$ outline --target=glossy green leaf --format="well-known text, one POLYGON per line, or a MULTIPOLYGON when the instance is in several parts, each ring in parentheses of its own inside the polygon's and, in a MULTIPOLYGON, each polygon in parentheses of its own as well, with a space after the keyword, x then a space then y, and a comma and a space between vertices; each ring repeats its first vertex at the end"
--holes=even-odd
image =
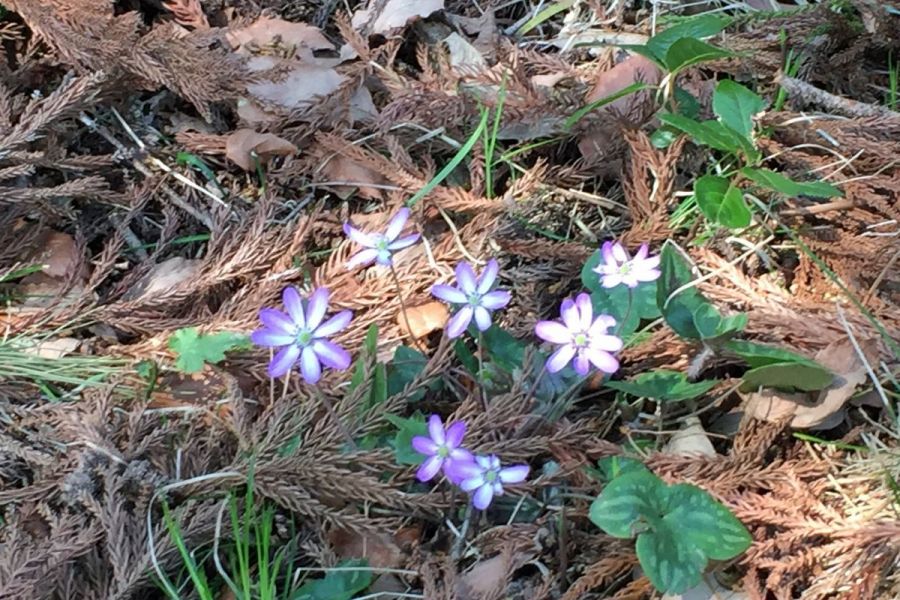
POLYGON ((741 151, 743 144, 738 133, 726 128, 716 121, 699 122, 679 114, 669 113, 660 113, 659 117, 660 121, 688 134, 697 142, 715 149, 736 154, 741 151))
POLYGON ((177 355, 175 365, 176 369, 185 373, 196 373, 202 371, 206 363, 215 364, 225 359, 225 352, 241 349, 248 349, 252 347, 247 336, 232 332, 223 332, 208 334, 200 334, 195 326, 178 330, 169 338, 168 346, 177 355))
POLYGON ((694 287, 681 291, 676 295, 670 298, 671 294, 693 280, 690 264, 680 253, 673 243, 666 243, 661 253, 661 276, 657 281, 657 305, 667 324, 682 338, 699 339, 701 335, 694 323, 693 314, 698 307, 708 303, 694 287))
POLYGON ((711 45, 693 38, 682 38, 673 43, 666 52, 664 64, 670 73, 675 73, 688 67, 699 63, 734 56, 731 52, 711 45))
POLYGON ((674 99, 677 104, 678 109, 677 113, 689 118, 694 119, 698 119, 701 111, 701 104, 697 98, 680 86, 676 86, 674 90, 674 99))
POLYGON ((667 488, 666 508, 667 513, 664 519, 672 530, 690 545, 702 551, 706 557, 716 560, 727 560, 744 552, 751 544, 752 538, 744 525, 723 505, 717 501, 707 492, 695 486, 686 484, 678 484, 667 488))
POLYGON ((732 228, 740 228, 747 227, 751 221, 751 212, 744 200, 741 190, 734 186, 730 180, 719 176, 706 175, 697 179, 694 184, 694 193, 698 207, 707 219, 715 223, 732 228))
POLYGON ((693 319, 695 326, 699 332, 702 339, 712 339, 734 334, 743 330, 747 323, 747 314, 741 313, 724 318, 712 304, 706 304, 697 307, 693 313, 693 319))
POLYGON ((758 185, 791 197, 803 195, 813 197, 826 198, 842 196, 843 192, 834 186, 823 181, 807 182, 797 182, 777 172, 768 169, 745 167, 740 170, 743 175, 758 185))
POLYGON ((291 600, 350 600, 359 593, 367 589, 372 584, 372 571, 366 567, 368 563, 362 559, 355 559, 337 564, 338 569, 327 571, 324 578, 310 580, 305 583, 290 596, 291 600))
POLYGON ((704 380, 690 383, 684 373, 666 370, 655 370, 640 374, 630 381, 609 381, 605 383, 607 387, 630 394, 637 397, 651 398, 664 401, 680 401, 698 397, 710 390, 717 384, 719 380, 704 380))
POLYGON ((754 391, 761 387, 775 388, 790 391, 798 390, 803 391, 821 390, 831 384, 834 377, 832 373, 823 367, 804 363, 785 362, 766 365, 751 369, 744 373, 743 382, 740 388, 743 392, 754 391))
POLYGON ((730 340, 725 344, 725 348, 739 356, 752 367, 757 367, 776 363, 791 362, 819 366, 814 361, 799 354, 774 346, 743 340, 730 340))
POLYGON ((749 89, 731 80, 723 80, 717 86, 713 96, 713 110, 722 122, 730 128, 746 137, 750 138, 753 126, 752 117, 765 109, 766 105, 765 100, 749 89))
POLYGON ((593 270, 601 263, 601 254, 598 249, 588 259, 582 269, 581 277, 584 287, 590 291, 595 315, 608 314, 617 320, 617 324, 615 330, 620 337, 626 337, 636 330, 641 320, 657 319, 660 315, 656 300, 656 282, 645 282, 634 288, 621 285, 611 288, 602 288, 601 277, 593 270))
POLYGON ((645 46, 649 54, 655 57, 662 65, 671 46, 680 40, 686 38, 700 39, 709 37, 717 34, 727 27, 732 19, 723 16, 706 14, 696 17, 673 26, 652 37, 645 46))
POLYGON ((636 553, 641 566, 651 583, 661 592, 672 594, 680 594, 695 586, 700 582, 708 560, 701 550, 693 546, 677 532, 666 526, 662 526, 652 531, 643 533, 638 537, 635 547, 636 553))
POLYGON ((642 516, 657 514, 659 511, 657 505, 665 485, 657 476, 646 470, 635 470, 615 478, 605 487, 600 495, 592 502, 589 513, 590 520, 608 534, 618 538, 631 538, 635 533, 635 527, 642 516))
POLYGON ((484 346, 489 357, 498 366, 509 373, 522 366, 526 344, 513 336, 498 326, 494 325, 482 333, 484 346))
MULTIPOLYGON (((387 381, 387 396, 393 396, 402 392, 405 387, 414 381, 421 374, 428 362, 427 356, 415 349, 405 346, 399 346, 395 351, 393 358, 389 367, 387 381)), ((421 399, 425 394, 425 388, 421 387, 414 392, 409 399, 413 401, 421 399)))
POLYGON ((597 461, 598 470, 604 482, 609 482, 618 477, 630 473, 642 471, 648 471, 647 467, 637 459, 625 456, 616 456, 603 457, 597 461))
POLYGON ((403 418, 386 412, 383 417, 398 428, 397 432, 392 443, 395 453, 395 459, 399 465, 417 465, 421 463, 425 457, 414 450, 411 445, 412 438, 416 436, 428 436, 427 425, 425 417, 403 418))

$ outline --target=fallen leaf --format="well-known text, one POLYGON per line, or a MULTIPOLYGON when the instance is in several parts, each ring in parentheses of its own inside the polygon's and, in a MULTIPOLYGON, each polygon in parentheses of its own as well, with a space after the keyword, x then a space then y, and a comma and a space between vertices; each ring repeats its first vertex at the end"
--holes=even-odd
MULTIPOLYGON (((248 84, 246 89, 250 95, 250 102, 238 106, 238 115, 249 123, 266 122, 276 119, 277 115, 268 113, 263 107, 267 105, 273 105, 287 112, 302 108, 318 97, 325 97, 335 92, 346 79, 333 68, 303 63, 297 63, 291 66, 290 74, 276 81, 264 81, 248 84), (260 101, 260 105, 254 104, 253 99, 260 101)), ((259 56, 259 60, 251 61, 251 71, 266 63, 274 65, 274 59, 259 56)))
POLYGON ((145 297, 153 297, 162 295, 184 282, 194 279, 199 272, 202 261, 177 257, 173 257, 156 265, 146 274, 129 290, 123 296, 123 300, 133 300, 145 297))
POLYGON ((371 199, 382 199, 382 190, 371 185, 385 185, 390 182, 375 171, 366 167, 351 159, 340 155, 334 155, 326 163, 321 166, 321 172, 329 182, 339 182, 328 187, 344 201, 355 193, 364 198, 371 199))
MULTIPOLYGON (((805 394, 791 394, 768 389, 743 395, 745 415, 758 419, 773 422, 793 415, 790 427, 817 430, 831 429, 843 420, 844 405, 853 394, 857 386, 865 382, 867 377, 865 365, 854 349, 849 339, 842 339, 828 345, 815 355, 814 360, 834 373, 832 384, 817 392, 805 394)), ((877 361, 877 341, 870 339, 859 343, 869 363, 877 361)))
POLYGON ((33 346, 24 348, 23 353, 31 355, 51 359, 59 359, 75 351, 81 344, 80 340, 73 338, 56 338, 42 341, 33 346))
POLYGON ((221 417, 227 416, 231 411, 231 403, 221 401, 234 399, 239 394, 237 380, 233 376, 213 365, 201 372, 189 374, 168 370, 160 377, 150 397, 149 408, 158 409, 195 409, 199 410, 208 409, 221 417))
POLYGON ((667 454, 683 456, 714 456, 717 454, 698 417, 693 416, 685 419, 685 423, 679 431, 674 434, 664 448, 663 452, 667 454))
POLYGON ((561 81, 569 77, 569 74, 564 72, 558 72, 560 73, 542 74, 535 75, 530 78, 533 85, 543 87, 552 88, 561 81))
POLYGON ((388 0, 382 4, 379 0, 370 0, 367 7, 356 11, 353 16, 351 23, 353 27, 359 31, 366 30, 369 35, 376 34, 385 34, 394 29, 403 27, 411 21, 421 17, 427 17, 433 13, 444 9, 444 0, 388 0), (373 10, 379 11, 373 15, 373 10))
POLYGON ((285 156, 295 154, 298 150, 295 145, 271 133, 259 133, 251 129, 241 128, 228 135, 226 142, 226 157, 246 171, 256 170, 253 154, 256 154, 260 163, 265 164, 269 158, 276 155, 285 156))
POLYGON ((413 307, 406 306, 406 319, 402 311, 398 312, 397 320, 401 330, 413 339, 419 339, 446 326, 450 316, 447 308, 443 303, 436 301, 413 307), (407 317, 409 322, 409 330, 406 324, 407 317))
POLYGON ((33 246, 34 250, 25 259, 29 264, 42 264, 42 272, 51 277, 62 278, 70 276, 73 271, 81 267, 83 258, 80 253, 74 238, 68 234, 56 231, 46 231, 36 239, 33 246))
POLYGON ((457 33, 453 32, 443 40, 448 49, 450 65, 456 70, 469 74, 475 74, 487 68, 487 62, 481 53, 467 40, 457 33))
POLYGON ((459 600, 474 600, 485 597, 499 597, 505 589, 513 567, 511 553, 505 552, 493 557, 479 561, 457 580, 456 595, 459 600))
POLYGON ((261 17, 248 27, 231 31, 226 34, 226 40, 240 53, 249 55, 257 47, 270 45, 277 43, 291 47, 295 50, 295 57, 302 61, 311 62, 315 61, 314 51, 335 50, 334 46, 317 27, 298 22, 291 22, 276 18, 261 17))
POLYGON ((28 308, 45 308, 51 306, 62 308, 77 303, 84 293, 84 279, 78 281, 66 291, 66 278, 48 276, 42 272, 38 272, 29 275, 22 279, 16 289, 18 295, 24 297, 22 306, 28 308))
POLYGON ((363 558, 367 560, 369 566, 374 569, 397 569, 404 563, 404 556, 400 548, 390 535, 367 532, 350 531, 343 529, 334 529, 328 533, 328 539, 338 558, 344 559, 363 558))

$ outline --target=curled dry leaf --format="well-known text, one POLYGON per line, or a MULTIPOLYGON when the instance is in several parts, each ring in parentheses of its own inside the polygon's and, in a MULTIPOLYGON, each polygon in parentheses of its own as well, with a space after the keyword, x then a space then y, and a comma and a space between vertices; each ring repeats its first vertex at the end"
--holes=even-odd
POLYGON ((386 178, 375 171, 349 158, 339 155, 334 155, 327 162, 321 165, 321 172, 327 182, 335 182, 328 186, 344 201, 356 192, 363 198, 372 199, 382 199, 382 190, 373 186, 385 185, 389 183, 386 178))
POLYGON ((254 153, 260 162, 264 165, 271 157, 276 155, 285 156, 295 154, 298 150, 295 145, 271 133, 259 133, 251 129, 242 128, 235 131, 228 136, 226 142, 226 157, 246 171, 250 171, 255 169, 254 153))
POLYGON ((352 26, 359 31, 364 31, 369 34, 385 34, 394 29, 400 28, 417 18, 429 16, 433 13, 444 9, 444 0, 388 0, 384 2, 376 0, 370 0, 366 8, 357 10, 352 17, 352 26))
POLYGON ((698 417, 692 416, 685 419, 685 423, 679 431, 674 434, 664 448, 663 452, 667 454, 686 456, 713 456, 717 454, 698 417))
MULTIPOLYGON (((794 415, 790 425, 795 428, 803 428, 823 430, 833 428, 843 420, 844 406, 858 386, 866 381, 867 373, 864 363, 854 349, 850 340, 845 338, 832 343, 817 353, 814 359, 835 374, 832 384, 820 391, 807 394, 799 393, 792 394, 768 389, 743 395, 745 415, 772 422, 794 415)), ((871 363, 877 360, 877 342, 872 339, 859 341, 867 361, 871 363)))
POLYGON ((416 340, 445 327, 449 319, 449 311, 443 303, 434 301, 422 305, 406 308, 406 313, 411 331, 407 327, 402 311, 398 311, 397 321, 401 330, 412 338, 416 340))
POLYGON ((32 346, 23 349, 23 353, 49 359, 59 359, 75 351, 81 344, 80 340, 73 338, 55 338, 42 341, 32 346))
POLYGON ((186 259, 182 257, 173 257, 156 265, 122 296, 124 300, 133 300, 144 297, 158 296, 164 294, 184 282, 194 279, 199 272, 202 261, 198 260, 186 259))

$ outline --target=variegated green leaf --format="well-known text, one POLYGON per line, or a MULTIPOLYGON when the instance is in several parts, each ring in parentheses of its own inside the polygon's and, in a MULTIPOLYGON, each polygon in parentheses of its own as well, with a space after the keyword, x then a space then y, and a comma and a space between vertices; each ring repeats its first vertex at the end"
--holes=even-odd
POLYGON ((659 514, 658 500, 662 498, 664 483, 650 471, 633 471, 615 478, 591 504, 589 516, 592 522, 613 537, 630 538, 635 534, 635 526, 642 517, 659 514))
POLYGON ((642 533, 638 538, 636 544, 636 553, 642 568, 651 582, 659 591, 672 594, 679 594, 698 584, 706 567, 707 560, 702 551, 692 545, 682 537, 680 532, 665 526, 661 526, 651 532, 642 533))
POLYGON ((725 506, 718 502, 707 492, 695 486, 686 484, 679 484, 666 488, 666 514, 663 521, 676 535, 679 539, 685 541, 708 557, 717 560, 724 560, 732 558, 743 552, 750 546, 752 539, 746 528, 725 506))

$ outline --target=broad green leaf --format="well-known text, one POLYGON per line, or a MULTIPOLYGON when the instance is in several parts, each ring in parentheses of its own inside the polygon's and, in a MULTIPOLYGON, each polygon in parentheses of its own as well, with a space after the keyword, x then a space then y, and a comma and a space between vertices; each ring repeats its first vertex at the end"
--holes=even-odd
POLYGON ((722 177, 710 175, 704 175, 696 180, 694 184, 694 193, 699 209, 710 221, 732 228, 741 228, 749 226, 751 219, 751 213, 743 198, 741 190, 734 186, 730 180, 722 177))
POLYGON ((609 482, 620 476, 635 472, 649 471, 643 463, 636 459, 625 456, 608 456, 602 458, 597 461, 598 469, 603 481, 609 482))
POLYGON ((747 138, 751 137, 753 124, 752 117, 762 111, 767 105, 765 100, 749 89, 731 80, 723 80, 717 86, 713 96, 713 109, 715 113, 724 124, 747 138))
POLYGON ((701 109, 701 104, 693 95, 681 87, 677 85, 674 90, 674 98, 678 108, 678 113, 689 118, 694 119, 698 119, 701 109))
POLYGON ((635 550, 641 566, 647 576, 656 589, 664 593, 679 594, 695 586, 700 582, 707 563, 707 558, 700 549, 693 546, 677 532, 665 526, 640 534, 636 540, 635 550))
POLYGON ((795 390, 806 391, 820 390, 830 385, 834 377, 832 373, 823 367, 813 364, 786 362, 765 365, 751 369, 744 373, 743 380, 740 390, 744 392, 754 391, 761 387, 768 387, 791 391, 795 390))
POLYGON ((659 118, 662 122, 672 126, 690 135, 696 142, 718 150, 735 154, 743 154, 751 163, 759 159, 759 153, 755 148, 752 141, 720 122, 715 120, 699 122, 681 115, 672 113, 660 113, 659 118))
POLYGON ((457 357, 461 363, 472 376, 477 376, 478 372, 478 362, 477 358, 468 347, 462 338, 458 338, 454 343, 454 350, 457 357))
POLYGON ((379 363, 375 365, 373 374, 372 385, 369 401, 369 408, 378 406, 386 402, 388 396, 387 389, 387 370, 384 364, 379 363))
POLYGON ((710 37, 717 34, 727 27, 731 21, 730 18, 714 15, 701 15, 673 26, 652 37, 645 46, 649 52, 662 64, 671 46, 683 38, 690 38, 697 39, 710 37))
POLYGON ((677 138, 680 134, 680 132, 671 126, 666 126, 658 129, 651 134, 650 140, 654 148, 661 149, 668 148, 677 138))
POLYGON ((364 349, 369 356, 375 356, 377 351, 378 326, 375 322, 368 327, 364 342, 364 349))
POLYGON ((667 401, 679 401, 697 397, 707 392, 717 384, 719 380, 705 380, 693 383, 688 381, 684 373, 666 370, 656 370, 642 373, 630 381, 609 381, 604 384, 608 387, 627 393, 637 397, 644 397, 667 401))
POLYGON ((187 373, 196 373, 202 371, 206 362, 214 364, 225 359, 225 352, 240 349, 248 349, 252 347, 247 336, 232 332, 224 332, 209 334, 200 334, 195 326, 178 330, 169 338, 168 346, 177 355, 175 366, 178 370, 187 373))
POLYGON ((640 518, 659 513, 657 505, 662 498, 661 494, 665 484, 655 475, 647 470, 635 470, 615 478, 604 488, 602 492, 591 504, 589 515, 591 521, 611 536, 619 538, 631 538, 635 533, 635 528, 640 518))
POLYGON ((661 313, 669 326, 682 338, 699 339, 701 335, 694 323, 693 314, 699 306, 708 303, 693 286, 670 298, 671 293, 693 280, 690 265, 673 244, 667 242, 662 249, 660 266, 662 275, 657 281, 657 304, 661 313))
POLYGON ((723 505, 717 501, 707 492, 695 486, 686 484, 679 484, 667 487, 667 513, 663 520, 674 533, 690 545, 702 551, 706 557, 716 560, 725 560, 730 559, 742 553, 750 546, 752 539, 745 526, 723 505))
POLYGON ((360 559, 355 559, 338 564, 336 570, 326 571, 325 578, 308 581, 290 596, 291 600, 350 600, 360 592, 368 588, 372 582, 372 571, 367 568, 367 561, 360 559))
POLYGON ((397 433, 392 443, 394 448, 396 460, 399 465, 417 465, 421 463, 425 457, 414 450, 411 445, 412 438, 416 436, 428 436, 427 423, 423 417, 407 418, 403 418, 386 412, 383 417, 398 428, 397 433))
POLYGON ((520 368, 524 359, 525 343, 517 339, 495 324, 483 333, 483 342, 488 355, 497 365, 507 372, 512 372, 515 368, 520 368))
MULTIPOLYGON (((387 396, 393 396, 401 392, 404 388, 415 380, 427 365, 428 359, 424 354, 415 349, 405 346, 398 346, 395 352, 388 371, 387 386, 387 396)), ((413 401, 421 399, 425 394, 424 386, 415 391, 409 399, 413 401)))
POLYGON ((757 367, 771 364, 787 362, 806 364, 812 366, 819 366, 814 361, 801 355, 778 347, 742 340, 730 340, 725 344, 726 349, 738 355, 752 367, 757 367))
POLYGON ((790 197, 802 195, 823 198, 843 196, 843 192, 831 184, 822 181, 808 182, 796 182, 780 173, 768 169, 745 167, 740 172, 747 178, 759 185, 790 197))
POLYGON ((734 56, 731 52, 716 47, 701 41, 689 37, 680 39, 673 43, 666 52, 664 63, 670 73, 675 73, 692 65, 704 62, 734 56))
POLYGON ((697 307, 693 314, 693 319, 695 326, 700 334, 702 339, 711 339, 734 334, 743 330, 747 323, 747 314, 741 313, 724 318, 712 304, 705 304, 697 307))

